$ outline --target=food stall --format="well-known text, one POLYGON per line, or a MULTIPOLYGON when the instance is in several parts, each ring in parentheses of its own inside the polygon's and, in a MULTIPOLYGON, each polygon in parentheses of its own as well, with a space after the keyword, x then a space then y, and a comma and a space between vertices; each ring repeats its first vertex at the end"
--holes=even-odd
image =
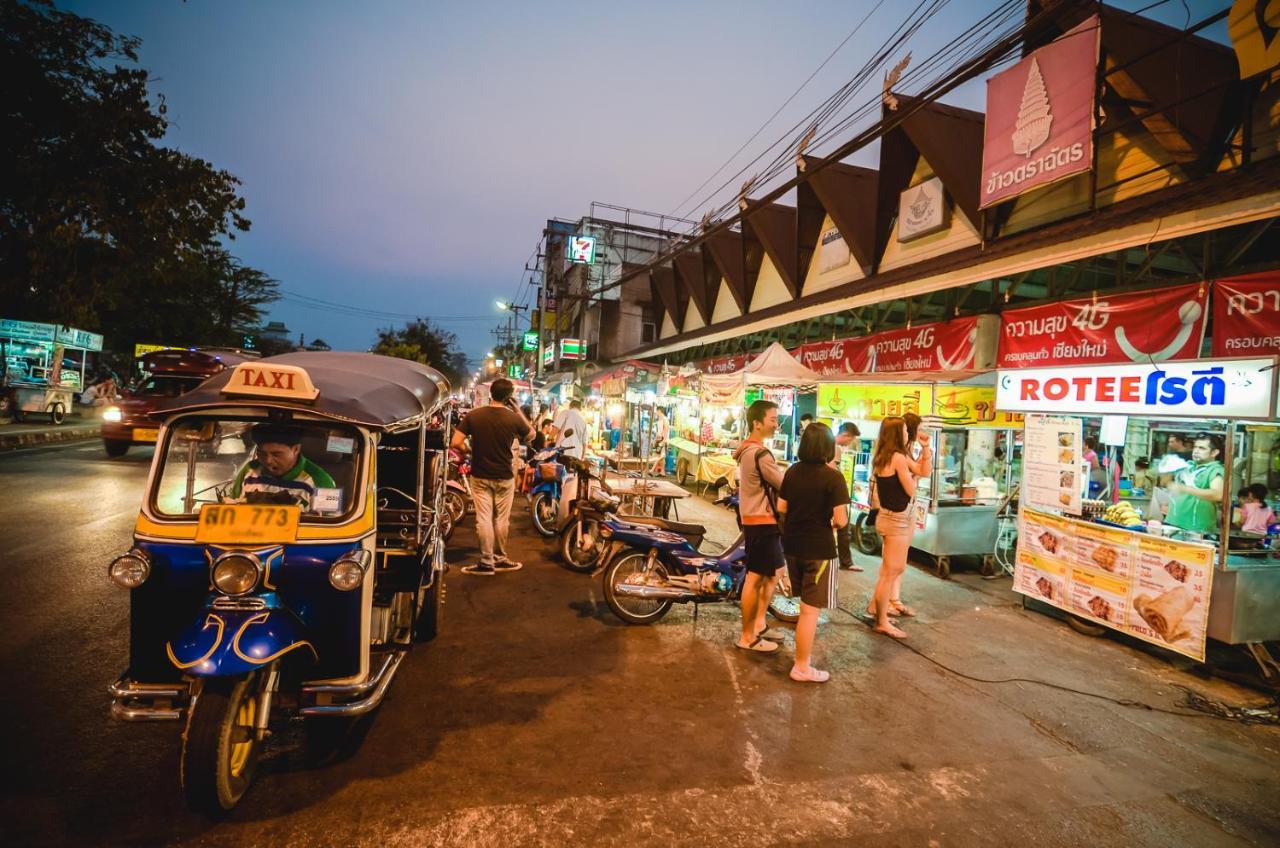
POLYGON ((0 424, 28 413, 47 414, 53 424, 61 424, 67 414, 72 411, 75 394, 85 387, 88 354, 102 351, 103 336, 67 326, 0 318, 0 424))
POLYGON ((681 485, 697 475, 702 453, 701 437, 702 425, 702 409, 696 372, 689 368, 689 373, 665 374, 660 384, 659 401, 665 404, 668 417, 668 454, 666 470, 674 473, 681 485))
POLYGON ((994 571, 995 515, 1013 480, 1013 471, 1020 457, 1020 416, 996 410, 994 373, 989 371, 957 371, 949 372, 901 372, 862 375, 818 384, 817 417, 837 430, 844 422, 856 423, 861 435, 859 446, 842 454, 842 470, 851 485, 851 509, 862 514, 855 518, 855 537, 860 549, 869 554, 878 550, 879 540, 865 524, 865 514, 870 510, 870 459, 881 421, 886 417, 917 413, 930 431, 934 458, 932 474, 918 483, 915 511, 916 530, 911 546, 932 556, 939 576, 948 577, 954 556, 981 556, 984 574, 994 571))
POLYGON ((802 365, 781 345, 775 342, 739 370, 728 374, 703 375, 700 385, 703 418, 702 429, 704 450, 699 469, 699 478, 712 481, 721 477, 732 477, 735 465, 731 453, 746 433, 745 412, 747 406, 756 399, 770 400, 778 405, 781 426, 768 446, 780 461, 788 460, 793 446, 788 424, 794 412, 796 393, 804 388, 810 391, 822 380, 821 375, 802 365), (731 434, 730 423, 737 425, 737 432, 731 434), (714 447, 710 453, 707 449, 708 443, 714 447))
POLYGON ((1015 589, 1027 598, 1055 607, 1094 625, 1113 629, 1203 662, 1206 656, 1206 638, 1245 647, 1272 683, 1280 682, 1280 668, 1262 643, 1280 638, 1280 524, 1271 524, 1265 533, 1248 533, 1233 527, 1231 503, 1238 488, 1255 482, 1266 486, 1271 502, 1277 456, 1276 357, 1263 357, 1134 364, 1000 370, 996 381, 999 408, 1026 413, 1015 589), (1175 475, 1167 517, 1145 517, 1131 504, 1104 505, 1084 497, 1082 443, 1085 426, 1123 428, 1125 440, 1149 445, 1150 433, 1164 421, 1200 422, 1192 463, 1175 475), (1220 481, 1220 502, 1213 497, 1214 481, 1220 481))

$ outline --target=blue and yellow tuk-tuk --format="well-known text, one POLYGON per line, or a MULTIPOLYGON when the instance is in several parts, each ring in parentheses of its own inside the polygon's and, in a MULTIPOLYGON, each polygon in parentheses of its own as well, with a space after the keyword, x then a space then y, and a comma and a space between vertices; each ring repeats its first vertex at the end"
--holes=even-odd
POLYGON ((161 430, 131 550, 111 562, 108 577, 131 594, 129 667, 110 688, 113 717, 129 720, 183 720, 180 783, 192 804, 215 814, 233 808, 248 788, 268 736, 287 721, 301 717, 309 740, 330 741, 349 721, 378 707, 412 644, 433 639, 440 625, 448 515, 443 505, 450 427, 448 383, 437 371, 416 363, 369 354, 319 352, 290 354, 237 364, 156 411, 161 430))

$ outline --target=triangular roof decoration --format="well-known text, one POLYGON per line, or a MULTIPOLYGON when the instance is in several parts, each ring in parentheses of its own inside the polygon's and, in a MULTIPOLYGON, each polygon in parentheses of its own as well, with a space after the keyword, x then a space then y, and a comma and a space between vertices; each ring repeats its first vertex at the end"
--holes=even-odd
POLYGON ((720 273, 723 277, 738 306, 740 312, 745 313, 749 308, 751 291, 748 283, 744 257, 744 240, 740 232, 724 230, 709 236, 704 243, 720 273))
POLYGON ((685 310, 688 304, 688 294, 681 295, 677 290, 674 271, 671 266, 657 266, 650 270, 651 280, 666 313, 670 316, 675 327, 679 328, 683 327, 685 310))
MULTIPOLYGON (((909 185, 917 157, 922 155, 970 223, 978 225, 978 196, 982 171, 982 131, 985 114, 969 109, 961 109, 932 102, 918 109, 887 135, 881 143, 881 205, 881 213, 889 218, 897 214, 897 196, 909 185), (895 158, 895 151, 885 149, 909 144, 911 151, 896 151, 896 162, 885 161, 895 158), (910 158, 905 181, 901 180, 901 167, 910 158)), ((900 111, 908 110, 918 103, 914 96, 895 94, 900 111)), ((889 117, 893 112, 884 105, 884 116, 889 117)), ((887 231, 880 234, 887 239, 887 231)))
MULTIPOLYGON (((702 253, 698 246, 677 254, 673 259, 677 288, 688 292, 694 306, 704 323, 710 322, 712 308, 709 304, 708 285, 704 271, 702 253)), ((714 293, 709 296, 714 299, 714 293)))
MULTIPOLYGON (((745 219, 746 226, 755 236, 773 263, 792 298, 799 296, 803 278, 797 276, 796 231, 796 209, 777 203, 770 203, 750 213, 745 219)), ((754 270, 758 274, 758 265, 754 270)))
MULTIPOLYGON (((804 171, 813 174, 800 188, 810 187, 825 211, 831 218, 865 275, 870 275, 876 263, 878 254, 876 241, 877 209, 877 191, 880 181, 880 173, 873 169, 838 163, 831 164, 814 174, 814 165, 824 161, 818 157, 806 156, 802 159, 804 171)), ((817 237, 816 233, 801 244, 808 244, 811 251, 817 237)))

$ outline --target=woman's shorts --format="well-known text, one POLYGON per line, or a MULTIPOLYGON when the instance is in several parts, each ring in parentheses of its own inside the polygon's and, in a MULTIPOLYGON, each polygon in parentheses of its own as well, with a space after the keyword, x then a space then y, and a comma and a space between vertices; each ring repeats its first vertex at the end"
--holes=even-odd
POLYGON ((914 528, 912 520, 913 510, 910 505, 905 511, 895 512, 881 508, 877 514, 875 526, 876 531, 881 537, 900 536, 910 536, 914 534, 914 528))
POLYGON ((835 607, 837 603, 836 592, 838 585, 835 560, 812 560, 786 556, 792 598, 798 596, 804 604, 821 609, 835 607))

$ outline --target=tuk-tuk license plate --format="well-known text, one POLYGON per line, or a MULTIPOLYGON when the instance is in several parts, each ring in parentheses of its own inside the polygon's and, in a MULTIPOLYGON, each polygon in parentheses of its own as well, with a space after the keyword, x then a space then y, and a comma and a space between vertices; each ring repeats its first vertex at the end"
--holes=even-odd
POLYGON ((158 441, 159 429, 143 429, 135 428, 132 432, 132 440, 136 442, 154 442, 158 441))
POLYGON ((301 510, 300 506, 243 504, 227 505, 206 504, 199 511, 196 542, 212 543, 247 544, 292 542, 296 540, 301 510))

